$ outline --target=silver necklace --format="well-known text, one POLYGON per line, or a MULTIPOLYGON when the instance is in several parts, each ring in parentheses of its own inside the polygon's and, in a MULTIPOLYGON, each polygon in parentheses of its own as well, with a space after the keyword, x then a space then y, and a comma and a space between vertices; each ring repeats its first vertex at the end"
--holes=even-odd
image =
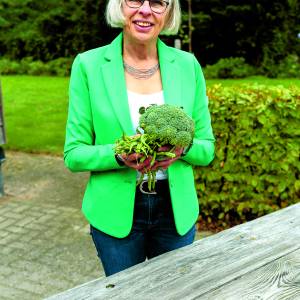
POLYGON ((147 79, 153 76, 159 68, 159 63, 152 67, 148 69, 138 69, 133 67, 129 65, 124 61, 123 60, 123 64, 126 72, 133 76, 134 78, 139 79, 147 79))

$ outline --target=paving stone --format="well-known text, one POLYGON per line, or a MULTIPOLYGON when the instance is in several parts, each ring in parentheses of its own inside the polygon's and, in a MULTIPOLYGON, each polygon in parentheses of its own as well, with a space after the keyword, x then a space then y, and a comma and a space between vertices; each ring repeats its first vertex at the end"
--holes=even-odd
POLYGON ((0 223, 0 230, 6 228, 11 225, 14 224, 15 220, 13 219, 6 219, 6 220, 0 223))
POLYGON ((23 250, 26 246, 25 244, 18 241, 16 241, 11 243, 10 242, 10 247, 12 248, 21 249, 23 250))
POLYGON ((15 288, 11 288, 10 286, 4 285, 1 282, 0 284, 0 290, 1 300, 15 300, 19 299, 26 300, 35 300, 40 299, 40 296, 37 295, 31 292, 22 291, 22 290, 15 288))
POLYGON ((23 213, 30 209, 30 206, 26 204, 22 203, 23 204, 20 204, 16 207, 14 209, 15 212, 19 213, 23 213))
POLYGON ((12 268, 5 266, 1 266, 1 276, 6 276, 12 274, 13 271, 12 268))
POLYGON ((22 220, 24 217, 25 216, 21 214, 16 212, 13 210, 10 211, 5 214, 5 217, 9 219, 22 220))
POLYGON ((39 223, 35 221, 32 222, 25 225, 24 224, 24 228, 28 229, 39 230, 41 231, 47 228, 46 227, 44 224, 39 223))
POLYGON ((32 293, 35 297, 39 297, 41 298, 47 291, 48 290, 47 283, 43 284, 36 283, 29 280, 28 279, 21 276, 17 273, 14 274, 8 277, 8 279, 6 283, 7 285, 13 288, 17 288, 19 290, 26 291, 24 292, 32 293))
POLYGON ((15 225, 15 224, 12 226, 10 226, 6 228, 7 231, 13 233, 19 233, 24 232, 24 229, 22 227, 18 226, 15 225))
POLYGON ((7 229, 3 230, 1 230, 0 233, 0 238, 4 238, 6 236, 11 232, 7 231, 7 229))
POLYGON ((1 239, 0 240, 0 245, 3 245, 4 246, 17 239, 18 239, 18 234, 13 234, 11 233, 7 235, 1 239))
POLYGON ((28 216, 24 217, 20 220, 15 223, 16 226, 21 226, 21 227, 31 223, 37 218, 34 217, 33 217, 28 216))

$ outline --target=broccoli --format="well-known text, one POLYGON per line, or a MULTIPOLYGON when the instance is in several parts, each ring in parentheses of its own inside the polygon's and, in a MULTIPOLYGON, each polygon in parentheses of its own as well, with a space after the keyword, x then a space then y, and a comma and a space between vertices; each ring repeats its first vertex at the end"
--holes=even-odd
POLYGON ((144 113, 140 116, 139 125, 145 134, 150 134, 151 138, 159 142, 163 145, 169 144, 174 146, 183 147, 188 146, 192 141, 194 133, 194 121, 184 112, 182 108, 173 105, 167 104, 161 105, 153 105, 146 109, 144 113))
MULTIPOLYGON (((140 112, 143 112, 140 118, 137 130, 138 135, 131 137, 125 135, 116 142, 115 151, 116 154, 123 154, 140 153, 144 156, 136 162, 141 164, 146 158, 151 157, 150 167, 154 164, 155 160, 162 160, 168 158, 174 158, 175 155, 172 151, 177 147, 186 147, 191 144, 194 134, 194 121, 184 112, 182 108, 168 104, 164 104, 162 105, 153 105, 145 109, 140 109, 140 112), (165 145, 172 146, 169 151, 162 152, 158 151, 158 148, 165 145)), ((148 187, 150 191, 154 189, 155 185, 155 179, 156 171, 148 171, 148 187)), ((139 185, 142 181, 144 176, 142 176, 138 183, 139 185)))

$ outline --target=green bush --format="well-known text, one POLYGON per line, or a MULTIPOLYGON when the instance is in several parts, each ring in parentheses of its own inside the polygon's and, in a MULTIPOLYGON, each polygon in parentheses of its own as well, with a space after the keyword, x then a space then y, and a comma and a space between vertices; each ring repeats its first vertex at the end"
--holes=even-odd
POLYGON ((221 78, 243 78, 254 75, 255 71, 254 67, 253 67, 246 63, 244 58, 240 57, 232 58, 223 58, 219 60, 216 64, 212 65, 208 65, 204 68, 204 72, 205 76, 208 79, 221 78))
POLYGON ((277 77, 282 78, 300 78, 300 60, 298 56, 294 54, 290 54, 281 61, 278 66, 278 70, 277 77))
POLYGON ((39 60, 33 61, 32 57, 26 57, 19 61, 12 61, 6 58, 0 59, 0 74, 5 75, 11 75, 15 74, 26 75, 50 75, 63 77, 64 76, 69 76, 70 74, 71 65, 73 60, 72 58, 59 58, 45 63, 39 60))
POLYGON ((260 85, 244 85, 233 87, 223 87, 219 85, 215 85, 208 89, 213 126, 216 138, 216 150, 215 159, 209 168, 195 168, 196 185, 201 208, 200 219, 217 224, 224 227, 252 219, 300 201, 300 113, 300 89, 294 88, 273 87, 260 85))
POLYGON ((49 70, 51 75, 56 75, 62 77, 71 75, 70 74, 71 67, 73 60, 74 59, 69 58, 59 58, 48 62, 49 70))
POLYGON ((4 59, 0 59, 0 74, 5 75, 19 74, 20 65, 18 62, 9 60, 10 59, 2 58, 4 59))

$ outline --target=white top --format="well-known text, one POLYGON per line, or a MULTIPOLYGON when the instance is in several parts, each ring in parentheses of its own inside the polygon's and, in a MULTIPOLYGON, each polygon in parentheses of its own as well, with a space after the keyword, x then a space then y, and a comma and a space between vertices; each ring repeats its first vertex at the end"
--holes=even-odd
MULTIPOLYGON (((138 127, 140 115, 139 110, 142 107, 146 108, 153 104, 159 105, 164 104, 164 102, 163 91, 158 92, 149 94, 141 94, 137 93, 127 90, 129 107, 132 123, 134 130, 138 127)), ((159 170, 156 174, 156 179, 159 180, 166 179, 167 177, 167 172, 164 170, 159 170)), ((144 177, 145 181, 147 179, 147 175, 145 173, 144 177)), ((138 178, 142 175, 138 172, 137 177, 138 178)))

